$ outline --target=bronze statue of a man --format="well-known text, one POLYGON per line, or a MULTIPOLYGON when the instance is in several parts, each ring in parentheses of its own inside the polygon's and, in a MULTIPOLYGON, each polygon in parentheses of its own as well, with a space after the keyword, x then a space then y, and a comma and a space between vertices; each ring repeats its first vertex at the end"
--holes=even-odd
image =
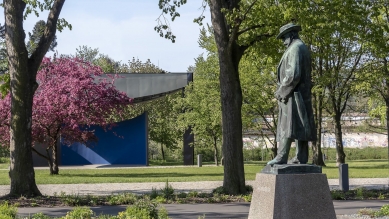
POLYGON ((296 156, 288 163, 295 163, 306 164, 308 160, 308 141, 316 141, 316 131, 314 121, 311 99, 311 60, 309 51, 307 47, 298 36, 298 32, 301 30, 301 26, 290 23, 281 27, 277 38, 283 40, 284 44, 287 48, 282 57, 277 69, 278 81, 278 87, 275 94, 279 105, 279 111, 276 141, 279 142, 277 156, 272 160, 267 163, 268 165, 279 164, 286 164, 288 161, 288 156, 291 144, 294 141, 296 145, 296 156))

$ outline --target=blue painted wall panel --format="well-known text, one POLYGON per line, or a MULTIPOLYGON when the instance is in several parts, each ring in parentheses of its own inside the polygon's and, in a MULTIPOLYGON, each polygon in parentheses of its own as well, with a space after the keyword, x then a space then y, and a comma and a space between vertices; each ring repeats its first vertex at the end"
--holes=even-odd
POLYGON ((61 165, 77 165, 100 164, 108 164, 115 165, 113 164, 136 165, 148 165, 148 158, 147 154, 148 150, 147 135, 147 114, 142 114, 136 118, 116 123, 116 126, 106 132, 101 128, 97 126, 95 127, 95 134, 99 139, 95 146, 87 147, 79 143, 76 143, 70 146, 70 147, 61 143, 61 165))

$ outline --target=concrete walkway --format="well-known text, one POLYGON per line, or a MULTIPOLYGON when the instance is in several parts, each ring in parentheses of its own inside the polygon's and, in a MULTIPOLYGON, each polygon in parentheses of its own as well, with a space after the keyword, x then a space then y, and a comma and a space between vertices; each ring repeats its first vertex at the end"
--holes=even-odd
MULTIPOLYGON (((65 192, 66 194, 93 195, 107 195, 127 192, 139 194, 151 192, 152 188, 159 189, 165 187, 165 182, 152 182, 148 183, 109 183, 87 184, 51 184, 37 185, 43 195, 53 195, 56 193, 65 192)), ((207 219, 210 218, 247 218, 250 203, 228 203, 226 204, 176 204, 163 205, 168 210, 170 218, 181 218, 185 219, 194 218, 205 215, 207 219)), ((389 204, 389 200, 365 200, 361 201, 334 201, 334 205, 338 219, 364 218, 355 216, 359 209, 366 208, 378 209, 385 204, 389 204)), ((177 192, 197 191, 200 192, 210 192, 214 189, 222 185, 222 181, 201 181, 199 182, 168 182, 177 192)), ((389 178, 351 178, 349 181, 350 189, 362 187, 368 189, 389 189, 389 178)), ((43 208, 36 207, 34 208, 19 208, 19 215, 30 215, 38 212, 42 212, 51 216, 62 216, 72 209, 71 207, 65 207, 43 208)), ((91 208, 98 214, 116 214, 126 208, 126 206, 98 206, 91 208)), ((329 179, 328 182, 331 190, 339 189, 339 179, 329 179)), ((0 185, 0 196, 8 194, 9 190, 9 185, 0 185)), ((129 167, 115 166, 110 167, 102 166, 85 166, 77 168, 129 168, 129 167)), ((249 185, 253 185, 254 181, 245 181, 249 185)), ((147 167, 131 167, 132 168, 149 168, 147 167)), ((67 167, 70 169, 75 167, 67 167)))
MULTIPOLYGON (((61 192, 65 192, 66 194, 93 195, 107 195, 126 192, 139 194, 148 193, 154 188, 159 190, 165 186, 165 182, 152 182, 150 183, 109 183, 87 184, 46 184, 38 185, 39 190, 45 195, 54 195, 54 193, 58 194, 61 192)), ((170 185, 178 192, 196 191, 201 192, 210 192, 214 189, 222 185, 222 181, 201 181, 197 182, 169 182, 170 185)), ((389 178, 351 178, 349 181, 350 189, 354 189, 359 187, 363 187, 367 189, 389 189, 389 178)), ((339 189, 339 183, 338 179, 329 179, 328 181, 331 190, 339 189)), ((10 187, 9 185, 0 185, 0 196, 8 194, 10 187)), ((254 181, 245 181, 249 185, 253 185, 254 181)))
MULTIPOLYGON (((247 218, 249 213, 250 203, 225 203, 221 204, 165 204, 163 205, 167 210, 171 219, 197 219, 201 216, 205 216, 206 219, 219 218, 247 218)), ((372 200, 368 201, 363 200, 359 201, 334 201, 334 207, 338 219, 362 218, 364 217, 357 217, 356 215, 360 209, 367 208, 378 210, 381 206, 389 204, 389 200, 372 200)), ((21 216, 29 216, 41 212, 52 217, 60 217, 66 215, 67 212, 72 210, 72 207, 56 207, 54 208, 31 207, 27 208, 19 208, 17 213, 21 216)), ((125 210, 127 206, 98 206, 90 208, 98 215, 103 214, 116 215, 120 212, 125 210)))

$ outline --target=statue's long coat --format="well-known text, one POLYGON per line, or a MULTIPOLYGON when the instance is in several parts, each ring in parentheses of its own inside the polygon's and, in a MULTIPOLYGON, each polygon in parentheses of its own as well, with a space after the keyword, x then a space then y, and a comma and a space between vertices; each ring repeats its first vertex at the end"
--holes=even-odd
POLYGON ((277 72, 278 76, 278 88, 275 95, 287 100, 286 103, 279 101, 279 113, 277 131, 277 141, 279 141, 283 138, 290 138, 303 141, 316 141, 316 131, 314 121, 311 99, 311 89, 312 85, 311 80, 311 60, 309 51, 306 45, 299 39, 295 39, 287 49, 284 54, 278 66, 277 72))

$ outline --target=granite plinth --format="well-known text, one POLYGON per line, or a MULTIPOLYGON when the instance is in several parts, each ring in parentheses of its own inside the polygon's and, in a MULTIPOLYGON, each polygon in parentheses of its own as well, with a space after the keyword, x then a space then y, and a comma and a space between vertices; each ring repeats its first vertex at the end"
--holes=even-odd
POLYGON ((285 164, 279 165, 275 164, 273 165, 267 165, 261 172, 261 173, 270 174, 299 174, 318 173, 322 173, 322 166, 303 164, 285 164))
POLYGON ((326 175, 320 173, 298 174, 271 174, 257 173, 256 180, 253 189, 254 189, 248 219, 332 219, 336 219, 336 216, 332 200, 326 175))

